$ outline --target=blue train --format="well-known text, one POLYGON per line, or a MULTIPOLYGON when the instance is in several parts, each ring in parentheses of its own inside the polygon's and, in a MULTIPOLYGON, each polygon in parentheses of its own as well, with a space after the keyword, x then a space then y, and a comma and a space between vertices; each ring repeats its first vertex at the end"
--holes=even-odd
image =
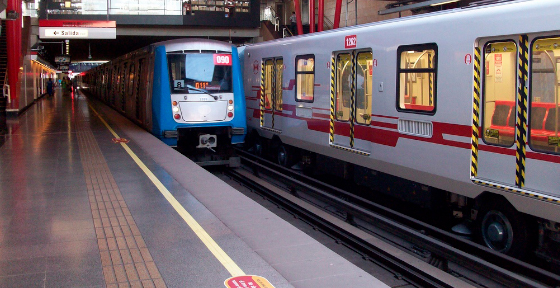
POLYGON ((167 144, 173 146, 202 166, 211 165, 220 165, 239 166, 239 158, 233 156, 233 146, 244 142, 246 131, 245 100, 242 77, 237 48, 228 43, 204 39, 180 39, 156 43, 127 54, 90 70, 80 75, 80 86, 84 89, 150 132, 167 144))

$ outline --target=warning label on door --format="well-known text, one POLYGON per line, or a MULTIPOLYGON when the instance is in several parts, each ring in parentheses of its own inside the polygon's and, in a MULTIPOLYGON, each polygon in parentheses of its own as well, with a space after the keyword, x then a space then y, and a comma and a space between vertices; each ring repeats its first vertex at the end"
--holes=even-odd
POLYGON ((226 288, 274 288, 274 286, 266 279, 260 276, 250 275, 246 275, 242 276, 238 276, 227 279, 224 283, 226 288))

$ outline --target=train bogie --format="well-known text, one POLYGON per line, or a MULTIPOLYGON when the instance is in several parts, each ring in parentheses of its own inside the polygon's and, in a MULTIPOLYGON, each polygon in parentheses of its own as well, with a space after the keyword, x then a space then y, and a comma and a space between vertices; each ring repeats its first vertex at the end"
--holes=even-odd
POLYGON ((305 155, 315 169, 331 173, 365 186, 376 186, 377 190, 433 210, 448 211, 450 217, 461 218, 468 223, 483 244, 498 251, 519 255, 537 240, 538 231, 558 236, 558 231, 551 228, 560 222, 560 165, 559 79, 555 73, 560 51, 560 30, 553 12, 560 8, 558 1, 519 1, 392 20, 246 46, 244 50, 248 124, 252 136, 253 151, 271 151, 277 161, 289 152, 292 156, 305 155))

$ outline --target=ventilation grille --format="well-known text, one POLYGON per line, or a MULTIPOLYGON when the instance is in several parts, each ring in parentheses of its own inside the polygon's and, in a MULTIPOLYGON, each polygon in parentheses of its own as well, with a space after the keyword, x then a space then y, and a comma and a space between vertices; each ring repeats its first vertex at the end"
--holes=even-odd
POLYGON ((420 121, 410 120, 398 119, 398 129, 400 133, 418 136, 421 137, 426 137, 431 138, 433 134, 433 126, 431 122, 426 122, 420 121))

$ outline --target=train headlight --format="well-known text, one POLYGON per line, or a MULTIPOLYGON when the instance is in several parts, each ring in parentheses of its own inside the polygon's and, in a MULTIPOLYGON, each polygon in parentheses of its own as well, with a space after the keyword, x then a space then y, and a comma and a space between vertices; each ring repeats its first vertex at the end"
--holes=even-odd
POLYGON ((230 105, 233 104, 233 100, 230 99, 228 102, 230 105))
POLYGON ((231 105, 229 105, 227 109, 229 110, 227 111, 233 111, 234 107, 231 105))
POLYGON ((174 113, 178 113, 179 112, 179 108, 176 106, 175 105, 172 109, 174 113))
POLYGON ((173 106, 177 106, 178 102, 177 104, 177 101, 173 101, 172 104, 173 106))

